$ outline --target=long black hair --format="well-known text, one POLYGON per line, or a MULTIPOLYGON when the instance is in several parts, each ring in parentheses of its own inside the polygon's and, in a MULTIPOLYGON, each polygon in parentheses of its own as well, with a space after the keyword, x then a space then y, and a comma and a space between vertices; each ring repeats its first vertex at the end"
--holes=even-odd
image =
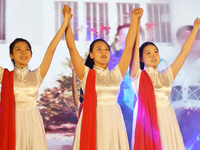
MULTIPOLYGON (((13 50, 16 43, 21 42, 26 42, 28 45, 31 53, 32 55, 32 51, 30 43, 25 39, 21 38, 17 38, 10 44, 9 49, 10 54, 14 55, 13 54, 13 50)), ((13 59, 12 58, 11 60, 13 63, 14 65, 15 63, 13 59)))
POLYGON ((96 42, 101 41, 105 43, 106 43, 109 48, 110 51, 110 46, 109 45, 105 40, 101 39, 97 39, 95 40, 90 44, 89 53, 85 62, 85 65, 89 67, 91 69, 93 69, 94 64, 94 60, 92 58, 91 60, 90 54, 93 50, 93 48, 96 42))
MULTIPOLYGON (((149 45, 152 45, 156 47, 158 51, 158 49, 157 46, 152 42, 147 41, 147 42, 144 43, 140 46, 139 51, 139 57, 142 58, 144 48, 149 45)), ((140 67, 142 71, 144 68, 144 61, 143 63, 140 59, 140 67)))

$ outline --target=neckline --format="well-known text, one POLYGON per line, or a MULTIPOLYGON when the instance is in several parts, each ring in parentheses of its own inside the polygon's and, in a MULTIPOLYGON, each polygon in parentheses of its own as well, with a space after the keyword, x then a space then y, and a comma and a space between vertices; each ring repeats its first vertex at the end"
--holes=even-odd
POLYGON ((108 71, 108 67, 107 65, 106 69, 104 69, 100 67, 94 65, 93 69, 95 70, 108 71))
POLYGON ((145 66, 145 70, 148 72, 158 72, 158 68, 156 68, 158 67, 154 68, 150 66, 145 66))
POLYGON ((104 69, 100 67, 94 65, 93 69, 99 74, 101 75, 99 76, 107 76, 107 75, 109 72, 108 65, 106 69, 104 69))
POLYGON ((21 71, 19 72, 28 72, 28 66, 27 66, 23 68, 20 67, 16 65, 14 66, 14 70, 16 70, 17 72, 21 71))

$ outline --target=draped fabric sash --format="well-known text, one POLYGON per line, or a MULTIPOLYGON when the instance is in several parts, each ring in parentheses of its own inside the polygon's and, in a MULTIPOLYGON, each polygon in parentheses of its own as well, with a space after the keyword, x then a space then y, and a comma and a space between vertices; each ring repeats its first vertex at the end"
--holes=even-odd
POLYGON ((14 71, 10 72, 6 69, 4 69, 4 72, 2 82, 1 94, 0 111, 0 150, 15 150, 15 108, 13 84, 13 72, 14 71))
POLYGON ((139 97, 138 102, 138 106, 137 119, 136 124, 135 133, 134 150, 161 150, 161 145, 160 136, 157 118, 156 104, 155 99, 154 88, 150 78, 145 70, 141 72, 141 74, 139 86, 139 91, 138 95, 139 97))
POLYGON ((91 69, 90 69, 88 73, 87 79, 86 82, 84 98, 84 103, 82 121, 81 126, 80 145, 80 150, 96 150, 96 103, 97 105, 96 99, 95 80, 95 71, 91 69))

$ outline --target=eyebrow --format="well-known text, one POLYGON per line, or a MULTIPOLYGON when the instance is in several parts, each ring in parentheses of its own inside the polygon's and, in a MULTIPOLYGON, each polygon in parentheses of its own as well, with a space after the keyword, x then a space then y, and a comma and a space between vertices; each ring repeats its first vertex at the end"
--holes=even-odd
POLYGON ((146 49, 148 50, 143 51, 146 52, 151 50, 146 49))
MULTIPOLYGON (((100 48, 104 46, 97 46, 96 48, 99 48, 100 47, 100 48)), ((104 47, 108 48, 110 47, 106 46, 104 47)))
MULTIPOLYGON (((143 51, 145 52, 150 51, 148 48, 147 50, 143 51)), ((157 48, 153 49, 158 51, 158 49, 157 48)))
MULTIPOLYGON (((14 48, 21 48, 23 46, 17 46, 14 48)), ((25 48, 31 48, 29 46, 25 46, 25 48)))

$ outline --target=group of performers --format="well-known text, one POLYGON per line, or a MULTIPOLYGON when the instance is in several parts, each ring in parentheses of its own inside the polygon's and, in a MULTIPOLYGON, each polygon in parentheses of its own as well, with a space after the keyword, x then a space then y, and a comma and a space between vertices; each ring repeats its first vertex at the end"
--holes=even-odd
MULTIPOLYGON (((145 42, 139 48, 140 42, 140 24, 143 13, 143 8, 134 8, 131 14, 131 20, 124 47, 119 61, 113 69, 109 70, 108 65, 111 55, 111 50, 109 45, 104 39, 97 39, 92 42, 89 48, 89 53, 85 63, 79 54, 75 44, 73 34, 69 22, 72 17, 71 8, 65 5, 62 11, 64 18, 63 23, 59 30, 51 42, 39 67, 33 71, 29 70, 27 65, 31 58, 32 54, 31 45, 27 40, 19 38, 15 39, 10 45, 10 57, 14 65, 14 70, 10 72, 6 69, 0 67, 0 83, 2 83, 0 109, 0 150, 47 150, 47 145, 44 127, 42 118, 36 105, 38 90, 48 70, 57 46, 64 33, 65 33, 66 40, 74 70, 81 83, 81 87, 84 94, 83 107, 78 120, 73 145, 73 150, 129 150, 129 144, 125 125, 121 109, 117 101, 117 95, 121 84, 129 68, 129 75, 132 86, 138 100, 135 105, 133 119, 132 138, 131 149, 138 150, 184 150, 184 144, 174 110, 170 104, 169 99, 171 92, 172 83, 183 65, 187 56, 189 53, 194 41, 200 25, 200 19, 197 18, 194 22, 192 31, 182 47, 181 51, 173 63, 166 70, 158 71, 157 67, 160 61, 159 51, 156 45, 151 42, 145 42)), ((75 106, 80 106, 77 102, 75 106)))

